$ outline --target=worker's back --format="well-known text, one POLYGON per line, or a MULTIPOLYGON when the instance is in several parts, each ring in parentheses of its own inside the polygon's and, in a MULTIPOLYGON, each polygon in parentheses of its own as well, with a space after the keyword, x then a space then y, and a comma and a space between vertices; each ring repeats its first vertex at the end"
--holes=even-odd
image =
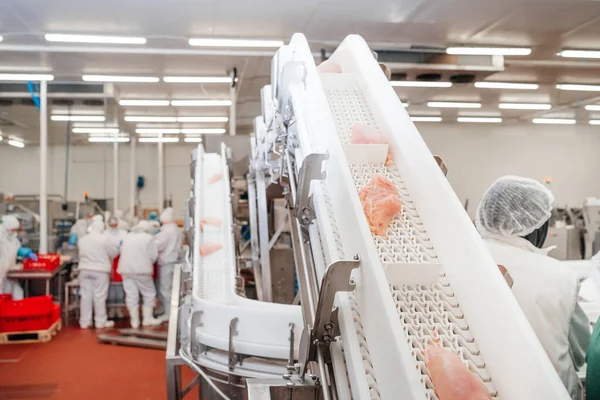
POLYGON ((178 261, 179 254, 183 244, 183 234, 179 228, 175 223, 166 223, 161 228, 160 232, 155 237, 155 239, 159 253, 158 261, 160 265, 172 264, 178 261))
POLYGON ((151 275, 153 271, 153 265, 158 256, 157 248, 152 236, 148 233, 144 232, 130 232, 125 238, 121 246, 121 254, 117 271, 122 275, 137 274, 147 274, 151 275))
POLYGON ((79 255, 79 270, 86 270, 104 272, 111 272, 112 259, 118 255, 119 251, 118 243, 101 233, 97 232, 92 232, 87 234, 78 241, 79 255))

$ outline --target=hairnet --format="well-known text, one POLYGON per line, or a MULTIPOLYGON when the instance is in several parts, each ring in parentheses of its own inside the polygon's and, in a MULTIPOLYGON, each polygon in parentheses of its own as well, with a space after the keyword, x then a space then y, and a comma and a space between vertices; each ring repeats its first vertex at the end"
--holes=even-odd
POLYGON ((114 211, 114 216, 119 219, 123 217, 123 213, 122 211, 117 209, 117 210, 114 211))
POLYGON ((93 216, 92 219, 93 222, 100 221, 98 222, 103 222, 103 216, 99 214, 97 214, 93 216))
POLYGON ((152 228, 151 223, 145 220, 142 220, 138 222, 138 224, 131 230, 134 232, 138 233, 142 232, 149 233, 152 228))
POLYGON ((108 226, 115 225, 115 227, 118 227, 119 221, 116 216, 111 216, 108 220, 108 226))
POLYGON ((104 223, 100 220, 94 220, 91 225, 90 228, 90 232, 98 233, 102 233, 104 230, 104 223))
POLYGON ((19 229, 20 224, 17 218, 13 215, 5 215, 3 216, 2 217, 2 227, 3 225, 6 230, 14 230, 19 229))
POLYGON ((482 233, 487 232, 504 236, 525 236, 539 228, 550 218, 554 197, 548 189, 538 182, 532 179, 515 176, 505 176, 500 178, 490 186, 484 195, 478 207, 476 214, 476 227, 482 233))
POLYGON ((169 207, 165 209, 164 210, 160 216, 160 221, 163 223, 170 222, 174 221, 174 213, 173 208, 169 207))

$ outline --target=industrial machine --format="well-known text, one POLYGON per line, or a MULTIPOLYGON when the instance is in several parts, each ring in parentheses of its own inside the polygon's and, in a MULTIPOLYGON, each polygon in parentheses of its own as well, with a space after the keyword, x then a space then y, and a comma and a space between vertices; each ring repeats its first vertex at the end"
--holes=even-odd
MULTIPOLYGON (((234 238, 229 170, 225 147, 220 154, 206 153, 200 145, 191 156, 192 191, 186 207, 186 230, 191 249, 176 280, 181 284, 178 319, 169 328, 178 332, 179 350, 176 355, 202 376, 202 398, 259 399, 355 399, 414 400, 437 399, 424 355, 436 331, 444 347, 457 354, 484 383, 493 399, 561 400, 570 398, 464 209, 408 115, 365 41, 357 35, 348 36, 328 60, 329 67, 318 70, 304 35, 298 33, 273 57, 271 84, 261 91, 263 111, 255 122, 248 188, 252 259, 251 264, 260 287, 258 301, 239 295, 237 247, 234 238), (265 214, 269 183, 283 186, 300 304, 273 303, 273 274, 269 249, 270 233, 265 214), (372 235, 357 192, 377 173, 388 178, 399 192, 403 211, 392 221, 387 237, 372 235), (350 132, 355 123, 368 124, 386 137, 385 149, 350 143, 350 132), (392 159, 384 162, 389 148, 392 159)), ((168 345, 168 363, 173 360, 175 345, 168 345)))

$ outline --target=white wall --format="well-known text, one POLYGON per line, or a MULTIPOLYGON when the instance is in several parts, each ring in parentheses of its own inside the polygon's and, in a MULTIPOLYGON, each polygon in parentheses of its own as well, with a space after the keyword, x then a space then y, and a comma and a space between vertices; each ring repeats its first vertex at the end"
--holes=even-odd
MULTIPOLYGON (((83 193, 88 192, 91 198, 113 198, 113 174, 112 169, 113 153, 112 144, 95 144, 93 145, 71 146, 70 154, 69 185, 68 196, 69 200, 83 200, 83 193)), ((0 192, 18 194, 39 194, 39 147, 27 146, 22 149, 0 144, 0 192)), ((165 183, 165 196, 172 195, 177 217, 183 217, 183 201, 189 197, 190 185, 190 171, 189 167, 191 152, 197 145, 191 144, 168 144, 164 145, 165 183)), ((140 193, 141 204, 143 208, 158 208, 158 198, 157 189, 158 183, 157 144, 136 143, 136 175, 145 176, 145 186, 140 193)), ((66 155, 66 146, 50 146, 48 152, 48 193, 63 195, 64 191, 66 155)), ((122 210, 129 206, 130 186, 130 144, 119 144, 119 205, 122 210)), ((246 156, 246 143, 250 143, 248 136, 220 138, 208 138, 206 145, 207 151, 220 151, 220 143, 222 139, 232 148, 234 161, 246 156)))
MULTIPOLYGON (((497 177, 508 174, 516 174, 531 177, 542 181, 547 177, 553 178, 551 187, 559 205, 579 206, 585 197, 592 196, 600 197, 600 127, 576 126, 548 126, 528 124, 508 125, 420 123, 418 127, 433 153, 442 156, 449 169, 448 179, 462 202, 469 198, 469 212, 472 216, 483 192, 497 177)), ((97 144, 73 147, 69 199, 81 199, 86 190, 93 197, 112 197, 112 148, 108 145, 97 144)), ((39 194, 39 152, 37 147, 16 148, 0 144, 0 193, 39 194)), ((189 168, 190 152, 196 146, 180 144, 165 144, 165 192, 172 195, 178 215, 182 216, 182 206, 189 193, 189 168)), ((137 144, 137 174, 145 176, 146 185, 141 194, 142 207, 157 207, 157 144, 137 144)), ((53 146, 49 152, 49 192, 62 194, 64 189, 65 146, 53 146)), ((219 151, 222 138, 232 148, 234 160, 244 159, 249 150, 249 136, 208 137, 205 146, 208 152, 219 151)), ((123 209, 129 205, 129 144, 121 144, 120 151, 119 203, 123 209)))
POLYGON ((556 197, 556 204, 574 206, 580 205, 585 197, 591 196, 600 197, 600 127, 576 126, 536 125, 532 124, 506 125, 456 123, 452 124, 422 123, 417 126, 433 154, 441 156, 449 169, 448 178, 461 201, 469 200, 469 214, 474 215, 476 207, 485 191, 494 180, 502 175, 513 174, 530 177, 543 182, 546 177, 552 178, 551 189, 556 197))

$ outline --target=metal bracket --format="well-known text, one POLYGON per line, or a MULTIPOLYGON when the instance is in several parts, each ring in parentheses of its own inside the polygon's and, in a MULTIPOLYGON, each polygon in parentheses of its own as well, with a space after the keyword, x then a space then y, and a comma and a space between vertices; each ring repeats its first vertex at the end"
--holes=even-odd
POLYGON ((317 360, 317 346, 322 345, 328 347, 339 331, 337 320, 337 310, 333 309, 336 292, 348 292, 353 290, 355 286, 354 282, 351 278, 351 272, 360 266, 360 260, 357 254, 353 260, 339 260, 329 265, 323 278, 316 310, 315 320, 311 327, 305 327, 302 336, 300 344, 300 376, 304 376, 308 362, 317 360))
POLYGON ((231 319, 229 326, 229 337, 228 360, 228 365, 229 371, 233 371, 236 364, 239 361, 237 356, 234 351, 233 341, 233 337, 238 335, 236 327, 238 321, 238 317, 231 319))
POLYGON ((316 218, 310 194, 310 183, 314 180, 325 180, 326 174, 322 169, 322 163, 328 159, 328 154, 324 153, 311 153, 306 156, 300 168, 295 203, 295 215, 301 223, 303 225, 309 225, 316 218))
POLYGON ((190 325, 190 339, 191 343, 190 345, 191 355, 195 358, 200 355, 200 344, 197 340, 196 335, 196 328, 203 326, 201 320, 203 314, 203 310, 199 310, 192 313, 190 325))

